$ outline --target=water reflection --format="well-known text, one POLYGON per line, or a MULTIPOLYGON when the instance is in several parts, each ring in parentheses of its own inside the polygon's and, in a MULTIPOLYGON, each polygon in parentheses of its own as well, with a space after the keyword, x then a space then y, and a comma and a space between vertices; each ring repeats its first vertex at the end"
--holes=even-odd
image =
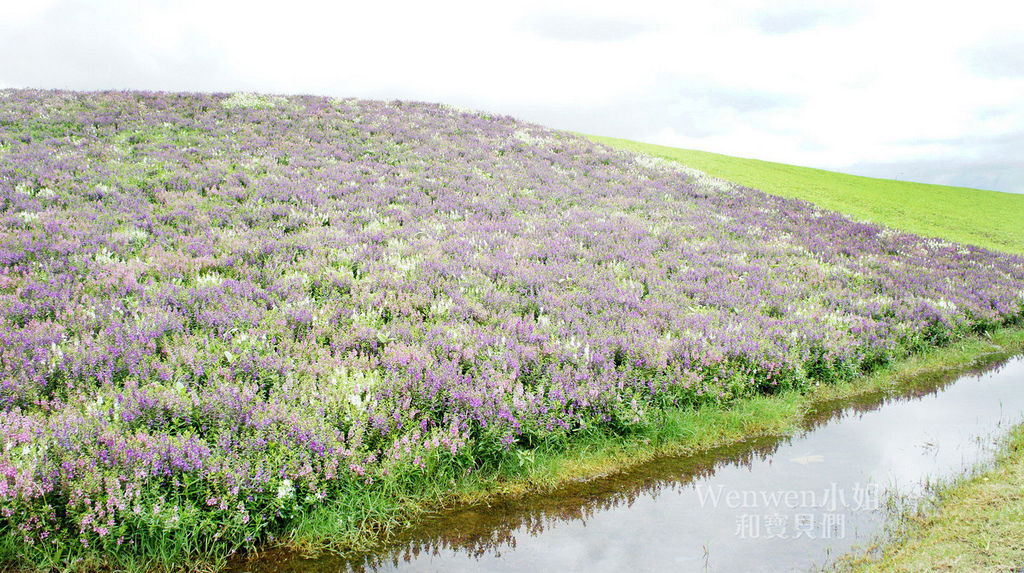
POLYGON ((919 495, 924 478, 954 475, 990 458, 995 442, 1024 413, 1024 361, 1018 358, 996 362, 967 375, 932 375, 918 379, 898 397, 882 393, 817 408, 807 416, 806 431, 791 438, 760 438, 694 456, 659 459, 625 472, 567 486, 556 492, 458 508, 428 517, 392 540, 388 550, 368 555, 306 559, 274 553, 245 567, 251 571, 461 571, 585 570, 594 571, 689 569, 768 571, 803 569, 824 563, 878 533, 884 522, 883 497, 893 493, 919 495))

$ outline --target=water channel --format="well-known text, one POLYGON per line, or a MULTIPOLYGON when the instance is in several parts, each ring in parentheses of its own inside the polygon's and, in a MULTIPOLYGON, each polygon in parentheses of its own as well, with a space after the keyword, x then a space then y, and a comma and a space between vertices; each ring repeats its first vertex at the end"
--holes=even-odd
POLYGON ((898 395, 879 394, 821 406, 809 415, 800 434, 785 438, 760 438, 694 456, 660 459, 621 473, 571 485, 554 492, 458 508, 425 517, 377 553, 346 558, 328 557, 309 559, 273 552, 243 568, 251 572, 346 571, 788 571, 820 567, 882 534, 887 516, 886 501, 894 495, 912 499, 923 495, 929 482, 954 476, 990 462, 1001 437, 1024 418, 1024 357, 1003 359, 967 373, 926 376, 904 386, 898 395))

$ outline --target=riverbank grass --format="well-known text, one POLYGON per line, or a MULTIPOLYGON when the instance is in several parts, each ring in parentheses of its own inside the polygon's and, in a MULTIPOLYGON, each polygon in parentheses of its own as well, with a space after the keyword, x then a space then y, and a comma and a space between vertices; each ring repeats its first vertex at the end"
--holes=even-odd
POLYGON ((856 572, 897 571, 968 571, 977 572, 1018 571, 1024 563, 1024 481, 1024 425, 1015 428, 1007 438, 993 469, 937 487, 933 490, 934 500, 916 510, 904 512, 896 521, 890 541, 860 555, 846 558, 836 570, 856 572))

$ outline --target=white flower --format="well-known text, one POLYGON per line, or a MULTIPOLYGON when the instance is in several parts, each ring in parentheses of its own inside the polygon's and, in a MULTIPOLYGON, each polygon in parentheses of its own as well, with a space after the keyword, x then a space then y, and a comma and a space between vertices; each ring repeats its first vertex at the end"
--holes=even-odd
POLYGON ((294 497, 295 493, 295 489, 293 484, 290 479, 284 479, 279 486, 277 492, 277 498, 282 500, 294 497))
POLYGON ((249 93, 236 93, 221 101, 221 106, 226 109, 233 109, 237 108, 250 109, 258 109, 273 108, 278 103, 277 98, 267 97, 249 93))

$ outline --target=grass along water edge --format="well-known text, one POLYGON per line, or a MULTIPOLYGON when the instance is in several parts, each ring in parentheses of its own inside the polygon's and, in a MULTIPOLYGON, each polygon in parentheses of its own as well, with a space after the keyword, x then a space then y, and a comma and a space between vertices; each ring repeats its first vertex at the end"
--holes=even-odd
POLYGON ((658 457, 693 454, 763 436, 788 436, 799 430, 807 415, 818 406, 830 407, 867 395, 894 395, 909 388, 907 383, 924 374, 963 371, 986 361, 1024 351, 1024 327, 1016 326, 962 339, 947 346, 927 349, 859 378, 830 384, 818 384, 802 390, 789 390, 773 396, 762 395, 742 398, 728 405, 717 404, 694 408, 664 410, 661 425, 651 425, 627 437, 598 430, 579 434, 568 440, 547 443, 528 451, 512 450, 507 457, 464 476, 445 474, 381 486, 368 497, 367 491, 299 519, 288 538, 280 540, 279 546, 306 553, 349 551, 366 551, 386 541, 389 534, 407 526, 420 515, 459 505, 478 503, 501 496, 516 496, 555 489, 568 482, 591 479, 624 470, 658 457))
MULTIPOLYGON (((709 404, 696 408, 667 409, 659 414, 660 423, 648 425, 628 435, 617 435, 600 428, 579 432, 569 438, 542 443, 529 450, 514 448, 467 473, 466 468, 440 465, 395 474, 370 484, 352 483, 350 489, 312 511, 293 515, 287 531, 242 558, 259 560, 265 550, 283 550, 306 554, 370 551, 425 514, 454 506, 554 489, 565 483, 608 475, 662 456, 693 454, 763 436, 789 436, 798 430, 812 409, 874 394, 895 394, 908 387, 908 382, 923 374, 962 371, 994 358, 1024 351, 1024 326, 1016 325, 980 335, 972 335, 943 347, 926 348, 867 375, 830 384, 815 384, 800 390, 788 390, 775 395, 757 395, 738 399, 728 404, 709 404)), ((15 571, 216 571, 225 568, 229 558, 202 540, 210 532, 202 528, 194 531, 177 529, 145 540, 145 546, 100 555, 72 547, 19 556, 14 553, 25 549, 7 536, 0 537, 0 559, 15 571)))
POLYGON ((1018 425, 1005 437, 992 465, 953 479, 930 484, 928 498, 903 505, 897 503, 886 535, 865 549, 842 557, 833 569, 837 571, 862 573, 884 571, 971 571, 976 573, 1019 570, 1024 560, 1024 433, 1024 425, 1018 425))

